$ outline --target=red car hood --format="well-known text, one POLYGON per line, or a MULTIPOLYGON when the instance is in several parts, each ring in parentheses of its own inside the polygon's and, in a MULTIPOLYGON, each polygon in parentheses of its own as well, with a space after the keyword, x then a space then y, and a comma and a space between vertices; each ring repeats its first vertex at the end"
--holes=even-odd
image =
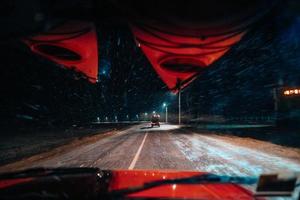
MULTIPOLYGON (((0 196, 11 196, 29 193, 29 194, 40 193, 46 191, 52 194, 67 194, 70 199, 93 199, 93 197, 104 197, 104 200, 113 191, 118 191, 132 187, 143 186, 143 184, 159 180, 185 178, 197 175, 206 174, 202 172, 180 171, 137 170, 101 170, 94 168, 75 168, 71 169, 65 168, 59 169, 36 169, 10 174, 0 175, 0 196)), ((138 192, 125 195, 126 199, 174 199, 225 199, 227 200, 232 199, 247 200, 253 199, 253 194, 248 190, 238 185, 232 184, 214 184, 177 184, 163 185, 155 187, 138 192)))
MULTIPOLYGON (((160 186, 140 192, 133 194, 129 195, 129 197, 134 197, 169 198, 176 199, 180 198, 189 199, 240 199, 244 200, 249 199, 253 199, 252 193, 240 186, 233 184, 203 184, 199 185, 183 184, 174 184, 170 185, 166 185, 160 186)), ((184 178, 193 176, 201 174, 205 174, 203 172, 181 171, 168 171, 146 170, 117 170, 113 171, 113 175, 111 180, 109 189, 112 190, 124 189, 125 188, 143 185, 145 183, 158 180, 167 179, 184 178)))

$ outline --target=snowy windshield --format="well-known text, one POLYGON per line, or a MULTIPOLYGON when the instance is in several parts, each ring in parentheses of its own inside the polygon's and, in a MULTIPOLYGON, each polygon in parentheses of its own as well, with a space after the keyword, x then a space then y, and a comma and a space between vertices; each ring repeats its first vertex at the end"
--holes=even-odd
POLYGON ((36 167, 96 167, 101 169, 201 171, 224 175, 252 176, 281 171, 300 171, 300 5, 297 0, 277 1, 225 1, 221 3, 214 0, 201 5, 196 1, 175 1, 171 4, 157 1, 124 1, 118 0, 80 1, 71 3, 56 1, 51 4, 47 1, 32 1, 32 6, 22 3, 5 3, 7 13, 1 17, 1 94, 0 173, 36 167))

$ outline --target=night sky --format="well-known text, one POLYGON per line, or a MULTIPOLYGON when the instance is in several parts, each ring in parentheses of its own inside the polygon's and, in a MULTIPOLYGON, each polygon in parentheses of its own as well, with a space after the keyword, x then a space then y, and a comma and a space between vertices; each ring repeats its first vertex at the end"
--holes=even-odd
MULTIPOLYGON (((66 126, 76 123, 85 123, 95 121, 98 116, 103 121, 107 116, 111 121, 116 115, 119 120, 136 119, 136 115, 146 112, 150 113, 154 110, 161 112, 163 102, 168 102, 170 113, 177 113, 176 96, 171 94, 155 72, 145 56, 135 42, 132 34, 127 26, 121 23, 113 26, 106 23, 97 25, 99 56, 99 83, 91 84, 78 72, 67 70, 30 52, 21 41, 1 42, 1 107, 1 126, 9 126, 13 124, 41 126, 66 126)), ((254 26, 250 32, 224 56, 205 71, 188 87, 182 92, 182 112, 194 118, 202 115, 241 116, 273 115, 274 111, 272 88, 280 86, 300 86, 300 19, 299 12, 293 12, 288 8, 276 10, 254 26)))

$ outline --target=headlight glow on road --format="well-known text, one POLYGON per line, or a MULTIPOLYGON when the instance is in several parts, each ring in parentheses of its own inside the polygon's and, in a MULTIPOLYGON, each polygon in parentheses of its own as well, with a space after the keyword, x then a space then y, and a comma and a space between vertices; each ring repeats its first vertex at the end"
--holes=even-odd
POLYGON ((160 127, 156 127, 156 126, 151 128, 151 126, 149 125, 142 127, 141 130, 149 132, 150 131, 166 131, 178 129, 182 126, 177 125, 173 125, 161 123, 160 127))
MULTIPOLYGON (((172 130, 180 128, 180 126, 178 125, 173 125, 163 124, 158 128, 156 129, 160 130, 172 130)), ((155 129, 157 128, 153 128, 155 129)))

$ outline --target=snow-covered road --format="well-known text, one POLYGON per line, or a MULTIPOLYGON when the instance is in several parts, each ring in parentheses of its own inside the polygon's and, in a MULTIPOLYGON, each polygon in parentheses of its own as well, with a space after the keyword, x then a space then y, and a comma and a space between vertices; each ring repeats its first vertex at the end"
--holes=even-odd
POLYGON ((45 153, 36 155, 26 159, 0 167, 0 171, 3 171, 43 166, 50 167, 73 166, 98 167, 104 169, 128 169, 131 165, 131 169, 166 169, 207 171, 219 174, 238 175, 258 175, 262 173, 269 173, 281 171, 300 171, 300 150, 295 148, 290 148, 248 138, 241 138, 233 136, 222 136, 216 134, 201 132, 196 133, 184 128, 174 125, 163 125, 159 128, 149 128, 147 124, 143 124, 134 126, 125 130, 106 135, 101 137, 95 136, 95 139, 91 138, 86 142, 80 145, 66 145, 45 153))
POLYGON ((205 171, 220 174, 247 176, 257 176, 262 173, 272 173, 286 171, 300 171, 300 150, 297 148, 290 148, 277 145, 267 142, 248 138, 244 138, 200 131, 194 132, 189 129, 184 128, 174 125, 163 125, 159 128, 151 128, 146 124, 134 126, 125 130, 105 134, 92 136, 88 141, 80 144, 70 144, 57 148, 45 153, 40 154, 0 167, 0 172, 9 171, 33 167, 98 167, 101 169, 156 169, 205 171))

